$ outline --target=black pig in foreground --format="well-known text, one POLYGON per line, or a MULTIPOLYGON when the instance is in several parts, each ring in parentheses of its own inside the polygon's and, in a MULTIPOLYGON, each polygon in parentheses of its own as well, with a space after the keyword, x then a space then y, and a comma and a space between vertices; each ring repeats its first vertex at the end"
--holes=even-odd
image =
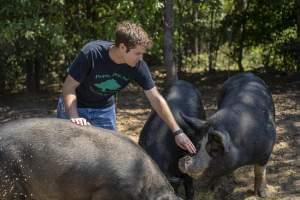
MULTIPOLYGON (((186 199, 193 199, 194 196, 193 181, 191 177, 184 174, 178 169, 178 162, 181 157, 187 154, 187 152, 185 152, 176 145, 173 134, 169 128, 155 112, 152 112, 141 132, 140 136, 139 143, 156 162, 162 171, 166 175, 176 192, 182 181, 185 189, 186 199)), ((205 119, 205 114, 199 90, 189 83, 185 81, 180 80, 170 87, 164 95, 177 122, 184 131, 196 146, 200 139, 201 133, 194 129, 185 122, 181 115, 184 114, 199 119, 205 119)))
POLYGON ((80 127, 66 120, 56 119, 40 119, 36 118, 11 122, 0 127, 0 200, 28 200, 32 199, 37 200, 166 200, 181 199, 176 197, 172 187, 156 165, 146 153, 137 145, 121 134, 107 130, 93 127, 80 127))
POLYGON ((184 117, 191 125, 200 130, 207 129, 206 133, 202 137, 202 141, 197 153, 194 157, 189 156, 183 157, 179 162, 179 167, 181 171, 195 178, 201 176, 215 178, 223 175, 245 165, 254 165, 255 183, 254 190, 256 195, 262 196, 266 196, 266 165, 270 157, 276 138, 275 123, 274 125, 275 111, 271 94, 263 80, 251 73, 241 73, 230 78, 225 82, 218 102, 218 110, 207 121, 203 121, 185 116, 184 117))

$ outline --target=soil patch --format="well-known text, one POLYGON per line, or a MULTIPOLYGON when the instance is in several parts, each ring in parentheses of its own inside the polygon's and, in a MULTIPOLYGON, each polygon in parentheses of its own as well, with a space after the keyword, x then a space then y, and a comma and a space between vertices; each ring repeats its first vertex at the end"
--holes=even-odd
MULTIPOLYGON (((300 95, 300 83, 298 79, 291 79, 287 76, 272 74, 257 74, 264 79, 271 89, 276 108, 277 140, 272 156, 267 168, 268 192, 269 197, 266 199, 300 199, 300 95)), ((59 92, 54 93, 34 94, 20 94, 0 96, 0 124, 12 120, 21 118, 38 117, 55 117, 56 111, 56 102, 59 92)), ((132 140, 137 141, 140 132, 148 116, 151 111, 150 106, 142 90, 138 86, 130 85, 118 95, 117 100, 117 126, 119 131, 129 136, 132 140)), ((235 171, 234 173, 222 178, 212 192, 205 191, 199 188, 197 199, 252 199, 260 199, 257 197, 253 196, 254 178, 252 166, 245 166, 235 171)), ((214 74, 202 73, 181 73, 179 78, 191 82, 199 88, 203 95, 203 101, 208 117, 216 110, 216 99, 223 82, 232 74, 219 72, 214 74)), ((159 70, 153 70, 154 76, 160 91, 162 91, 165 74, 159 70)))

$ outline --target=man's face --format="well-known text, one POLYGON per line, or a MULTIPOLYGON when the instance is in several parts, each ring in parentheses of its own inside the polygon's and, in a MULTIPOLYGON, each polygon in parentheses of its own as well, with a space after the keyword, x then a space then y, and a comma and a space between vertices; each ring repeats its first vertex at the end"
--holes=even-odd
POLYGON ((131 49, 127 52, 127 49, 124 45, 123 54, 123 58, 125 63, 132 67, 134 67, 138 62, 140 60, 143 58, 143 54, 146 53, 146 48, 144 46, 138 45, 135 48, 131 49))

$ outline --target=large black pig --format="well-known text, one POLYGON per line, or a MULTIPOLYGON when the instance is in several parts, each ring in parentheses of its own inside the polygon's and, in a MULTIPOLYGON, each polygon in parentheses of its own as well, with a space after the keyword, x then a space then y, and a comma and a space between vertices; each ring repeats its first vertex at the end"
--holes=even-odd
POLYGON ((10 122, 0 128, 0 200, 7 200, 99 200, 166 200, 181 199, 176 197, 173 189, 152 159, 145 153, 143 149, 122 135, 108 130, 91 127, 80 127, 68 121, 59 119, 37 119, 39 118, 10 122))
MULTIPOLYGON (((188 153, 178 147, 175 143, 174 137, 171 131, 168 127, 155 112, 152 112, 145 124, 140 134, 139 143, 146 151, 158 164, 163 173, 165 174, 176 191, 177 191, 179 185, 183 182, 187 199, 193 199, 194 194, 193 181, 191 177, 184 174, 178 169, 178 162, 181 157, 188 153)), ((185 122, 181 116, 183 114, 199 119, 205 119, 205 114, 199 90, 186 81, 180 80, 171 86, 164 95, 176 120, 180 126, 196 146, 200 138, 201 134, 196 131, 185 122)))
POLYGON ((275 110, 271 94, 263 80, 251 73, 241 73, 230 78, 224 83, 220 97, 218 101, 218 110, 206 122, 200 121, 196 118, 184 117, 191 125, 200 130, 207 129, 206 133, 202 135, 202 141, 200 146, 196 155, 192 157, 188 156, 182 158, 179 163, 179 167, 182 172, 186 173, 195 178, 200 176, 214 178, 221 176, 238 168, 245 165, 255 165, 254 171, 255 173, 255 184, 254 188, 255 194, 262 196, 266 196, 266 165, 270 157, 275 142, 276 136, 274 120, 275 116, 275 110))

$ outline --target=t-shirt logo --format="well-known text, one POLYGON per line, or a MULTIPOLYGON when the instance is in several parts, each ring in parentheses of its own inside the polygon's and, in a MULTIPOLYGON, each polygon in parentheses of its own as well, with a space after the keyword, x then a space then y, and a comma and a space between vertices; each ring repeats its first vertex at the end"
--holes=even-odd
POLYGON ((119 83, 114 79, 109 79, 111 80, 107 80, 103 82, 95 84, 94 85, 97 89, 99 91, 103 93, 116 91, 121 87, 119 83))

